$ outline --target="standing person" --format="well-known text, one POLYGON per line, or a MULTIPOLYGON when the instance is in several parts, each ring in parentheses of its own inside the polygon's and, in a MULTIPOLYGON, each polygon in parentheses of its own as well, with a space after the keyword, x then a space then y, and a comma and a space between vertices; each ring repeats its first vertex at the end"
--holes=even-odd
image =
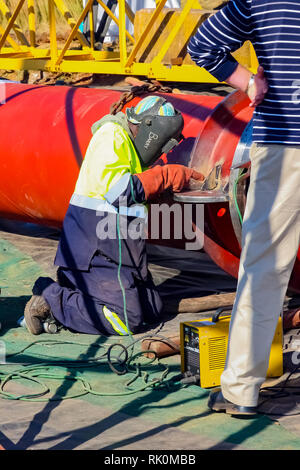
POLYGON ((221 377, 221 389, 211 393, 208 405, 214 411, 224 411, 230 414, 251 415, 256 414, 260 387, 265 379, 268 366, 270 349, 299 245, 300 223, 299 213, 300 203, 300 107, 298 98, 300 79, 300 3, 277 0, 232 0, 213 16, 203 23, 189 43, 188 50, 192 58, 198 65, 206 68, 214 77, 246 92, 251 100, 250 106, 255 107, 253 119, 253 142, 250 153, 251 161, 251 175, 242 230, 242 246, 236 298, 232 313, 225 369, 221 377), (254 46, 260 66, 255 76, 236 62, 231 53, 239 48, 246 40, 250 40, 254 46))
POLYGON ((145 243, 146 202, 151 200, 166 190, 176 192, 188 185, 190 178, 203 179, 202 175, 185 166, 173 164, 148 168, 162 153, 170 151, 182 139, 183 117, 166 99, 156 96, 148 96, 140 101, 136 107, 128 108, 126 114, 107 115, 93 125, 92 130, 93 135, 80 170, 74 193, 72 197, 64 220, 62 233, 54 264, 58 266, 58 283, 49 278, 39 278, 33 288, 33 295, 27 304, 24 313, 26 325, 29 331, 36 335, 43 332, 43 323, 56 322, 74 331, 88 334, 125 335, 139 331, 144 325, 159 322, 162 308, 162 303, 148 270, 145 243))

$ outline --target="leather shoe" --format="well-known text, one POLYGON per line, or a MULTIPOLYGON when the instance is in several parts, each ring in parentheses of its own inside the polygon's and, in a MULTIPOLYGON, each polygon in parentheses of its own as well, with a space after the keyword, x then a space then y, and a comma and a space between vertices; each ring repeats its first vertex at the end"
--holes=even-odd
POLYGON ((38 335, 44 332, 43 324, 51 315, 50 307, 42 295, 33 295, 30 300, 26 303, 24 314, 26 326, 30 333, 34 335, 38 335))
POLYGON ((257 414, 257 408, 255 407, 243 406, 237 405, 225 399, 220 389, 218 389, 212 392, 211 391, 208 402, 208 407, 212 410, 218 412, 225 412, 230 415, 247 416, 253 416, 257 414))

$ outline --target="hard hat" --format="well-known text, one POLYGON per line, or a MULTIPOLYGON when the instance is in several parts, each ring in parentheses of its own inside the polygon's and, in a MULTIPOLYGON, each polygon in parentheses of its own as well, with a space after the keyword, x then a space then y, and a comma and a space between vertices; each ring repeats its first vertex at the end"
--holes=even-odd
POLYGON ((177 145, 183 137, 181 133, 183 128, 184 122, 181 113, 174 108, 172 104, 162 97, 154 96, 148 96, 140 101, 136 106, 126 110, 126 115, 129 122, 138 125, 138 130, 134 142, 135 146, 137 150, 141 161, 144 166, 149 166, 164 153, 168 153, 171 149, 177 145))
POLYGON ((170 116, 175 116, 176 112, 172 104, 166 101, 162 102, 162 98, 155 96, 148 96, 140 101, 135 107, 127 108, 126 111, 127 118, 131 123, 136 124, 140 124, 145 114, 149 115, 170 116))

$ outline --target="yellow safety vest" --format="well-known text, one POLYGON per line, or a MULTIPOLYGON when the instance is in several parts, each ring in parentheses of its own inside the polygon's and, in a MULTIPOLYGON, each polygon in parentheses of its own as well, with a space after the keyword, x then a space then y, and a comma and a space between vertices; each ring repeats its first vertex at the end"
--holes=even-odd
POLYGON ((90 142, 83 162, 80 171, 75 190, 75 194, 91 198, 104 199, 105 194, 112 188, 126 175, 140 173, 143 171, 137 152, 131 139, 121 123, 104 120, 103 124, 97 129, 90 142))

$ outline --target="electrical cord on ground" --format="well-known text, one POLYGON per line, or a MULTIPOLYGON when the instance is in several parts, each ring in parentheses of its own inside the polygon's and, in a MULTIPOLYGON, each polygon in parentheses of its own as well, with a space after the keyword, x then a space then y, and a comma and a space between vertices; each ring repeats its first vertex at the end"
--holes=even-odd
POLYGON ((113 372, 117 374, 118 375, 123 375, 127 373, 127 370, 125 366, 127 362, 128 360, 128 351, 126 347, 120 343, 116 343, 111 345, 108 349, 107 354, 107 359, 109 366, 113 372), (117 369, 113 364, 111 356, 111 352, 114 347, 121 347, 125 353, 125 357, 124 359, 120 359, 120 355, 122 354, 121 352, 117 358, 117 361, 119 367, 120 367, 124 366, 125 367, 121 370, 117 369))
POLYGON ((296 373, 300 371, 300 365, 297 365, 288 375, 282 385, 266 387, 263 387, 260 392, 261 398, 266 397, 259 404, 257 407, 260 414, 268 415, 273 416, 296 416, 300 414, 300 410, 294 413, 285 413, 261 411, 259 409, 267 402, 271 400, 276 399, 296 396, 300 395, 300 386, 289 386, 288 383, 292 376, 296 373))
MULTIPOLYGON (((148 350, 129 355, 127 350, 132 350, 133 344, 141 341, 159 336, 168 343, 169 339, 158 333, 162 327, 162 323, 153 334, 146 334, 140 338, 135 339, 127 346, 116 343, 110 344, 107 350, 97 357, 85 359, 71 359, 62 361, 54 359, 50 361, 34 365, 30 363, 22 363, 22 368, 9 373, 0 372, 0 397, 12 400, 45 402, 50 401, 58 401, 80 397, 89 394, 101 396, 126 396, 156 388, 161 386, 165 386, 169 388, 173 381, 172 379, 168 379, 169 369, 165 364, 159 363, 164 369, 160 376, 156 377, 151 380, 148 372, 142 370, 142 366, 147 366, 153 363, 157 358, 155 351, 148 350), (101 366, 108 363, 111 370, 119 375, 125 375, 125 373, 132 373, 136 374, 124 385, 128 389, 138 378, 142 379, 142 385, 133 389, 127 390, 120 392, 105 392, 93 390, 91 385, 85 378, 78 374, 78 370, 82 368, 101 366), (81 390, 71 395, 63 396, 44 397, 52 390, 40 379, 57 380, 67 380, 77 382, 81 384, 81 390), (21 379, 30 381, 40 387, 41 391, 35 393, 16 395, 5 391, 4 389, 10 381, 22 380, 21 379), (113 358, 110 352, 117 346, 121 346, 122 351, 117 357, 113 358), (153 357, 147 359, 143 365, 136 361, 139 358, 145 356, 146 353, 152 353, 153 357), (124 367, 124 372, 121 372, 117 369, 120 365, 124 367), (119 357, 125 353, 125 359, 119 357)), ((17 352, 7 353, 7 358, 16 356, 21 354, 31 347, 37 344, 59 345, 64 344, 99 348, 103 345, 93 345, 69 341, 65 341, 41 339, 27 345, 17 352)), ((0 365, 3 366, 11 366, 15 363, 8 362, 0 365)))

